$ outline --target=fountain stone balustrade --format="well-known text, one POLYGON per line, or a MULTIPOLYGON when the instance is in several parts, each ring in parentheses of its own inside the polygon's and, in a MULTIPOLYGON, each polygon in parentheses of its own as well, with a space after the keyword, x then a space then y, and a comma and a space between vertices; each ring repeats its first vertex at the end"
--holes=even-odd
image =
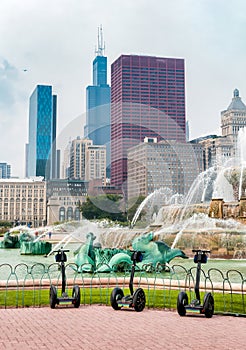
POLYGON ((209 208, 209 212, 208 216, 211 218, 223 219, 227 219, 232 218, 240 222, 245 223, 246 223, 246 197, 241 197, 239 201, 231 202, 226 202, 221 198, 215 198, 211 200, 209 208))

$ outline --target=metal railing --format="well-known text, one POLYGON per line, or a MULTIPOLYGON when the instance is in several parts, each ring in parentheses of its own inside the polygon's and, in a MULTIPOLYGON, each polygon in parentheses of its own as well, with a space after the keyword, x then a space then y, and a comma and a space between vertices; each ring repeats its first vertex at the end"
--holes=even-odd
MULTIPOLYGON (((55 263, 48 265, 37 263, 31 266, 21 263, 15 266, 5 263, 0 265, 0 308, 17 307, 41 307, 49 304, 49 288, 52 283, 58 288, 58 293, 61 286, 61 273, 59 264, 55 263)), ((168 271, 136 271, 134 279, 134 288, 140 286, 145 290, 146 296, 146 307, 155 308, 175 309, 178 292, 185 289, 191 299, 194 294, 194 290, 196 271, 195 267, 187 269, 181 265, 172 265, 168 271)), ((202 268, 201 273, 200 288, 201 294, 210 291, 213 293, 215 304, 215 313, 238 315, 246 316, 246 279, 241 272, 234 269, 223 272, 216 268, 212 268, 205 272, 202 268)), ((124 290, 128 290, 130 274, 130 270, 120 272, 100 273, 95 271, 95 273, 77 272, 81 270, 75 263, 68 263, 66 266, 66 287, 69 291, 74 284, 80 285, 81 294, 81 304, 93 304, 93 303, 110 305, 110 297, 111 291, 115 286, 119 286, 124 290)), ((82 270, 86 270, 86 266, 82 265, 82 270)), ((88 270, 91 270, 91 266, 88 266, 88 270)))

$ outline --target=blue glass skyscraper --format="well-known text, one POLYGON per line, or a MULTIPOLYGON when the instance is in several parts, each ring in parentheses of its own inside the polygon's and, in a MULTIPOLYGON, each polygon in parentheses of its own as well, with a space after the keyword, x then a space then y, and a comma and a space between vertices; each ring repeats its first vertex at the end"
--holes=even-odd
POLYGON ((57 97, 52 95, 52 87, 44 85, 37 85, 30 98, 29 111, 29 141, 27 151, 27 163, 26 165, 27 169, 26 174, 28 177, 33 176, 42 176, 46 179, 56 178, 56 111, 57 97))
POLYGON ((10 165, 6 163, 0 163, 0 179, 7 179, 11 177, 11 165, 10 165))
POLYGON ((87 86, 86 93, 86 125, 84 128, 84 136, 92 140, 94 145, 106 145, 107 153, 107 176, 109 176, 110 156, 110 107, 111 89, 107 82, 107 57, 104 56, 104 47, 102 39, 102 27, 100 27, 98 35, 98 47, 96 51, 96 56, 93 62, 93 86, 87 86))

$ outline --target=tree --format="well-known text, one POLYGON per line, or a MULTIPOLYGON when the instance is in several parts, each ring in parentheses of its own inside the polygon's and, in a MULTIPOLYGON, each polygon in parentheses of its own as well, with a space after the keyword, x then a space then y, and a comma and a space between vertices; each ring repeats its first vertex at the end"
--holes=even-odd
POLYGON ((87 197, 85 202, 79 206, 79 208, 85 218, 90 219, 101 219, 105 218, 109 219, 113 221, 119 221, 123 222, 126 221, 126 217, 125 212, 121 210, 122 204, 122 197, 118 195, 108 194, 110 195, 103 195, 92 197, 87 197))
MULTIPOLYGON (((137 198, 131 198, 128 203, 128 218, 131 222, 139 206, 145 198, 145 197, 141 195, 137 198)), ((145 215, 145 212, 144 209, 140 215, 140 219, 142 215, 145 215)))

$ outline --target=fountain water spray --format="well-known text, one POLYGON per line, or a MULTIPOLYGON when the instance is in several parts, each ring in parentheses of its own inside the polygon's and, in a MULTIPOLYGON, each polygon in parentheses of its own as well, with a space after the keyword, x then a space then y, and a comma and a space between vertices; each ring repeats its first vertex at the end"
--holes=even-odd
POLYGON ((245 153, 246 147, 246 128, 243 128, 239 130, 238 135, 238 147, 240 163, 240 172, 239 191, 239 199, 238 197, 239 201, 243 194, 242 195, 243 185, 243 174, 244 170, 246 167, 246 151, 245 153))
MULTIPOLYGON (((179 193, 173 194, 172 190, 166 187, 165 188, 161 188, 157 189, 146 197, 138 207, 134 216, 131 223, 131 227, 134 227, 143 209, 147 204, 151 202, 157 204, 162 207, 164 205, 173 205, 177 204, 182 203, 183 199, 183 195, 177 194, 179 193)), ((157 214, 156 218, 157 220, 158 216, 157 214)))

